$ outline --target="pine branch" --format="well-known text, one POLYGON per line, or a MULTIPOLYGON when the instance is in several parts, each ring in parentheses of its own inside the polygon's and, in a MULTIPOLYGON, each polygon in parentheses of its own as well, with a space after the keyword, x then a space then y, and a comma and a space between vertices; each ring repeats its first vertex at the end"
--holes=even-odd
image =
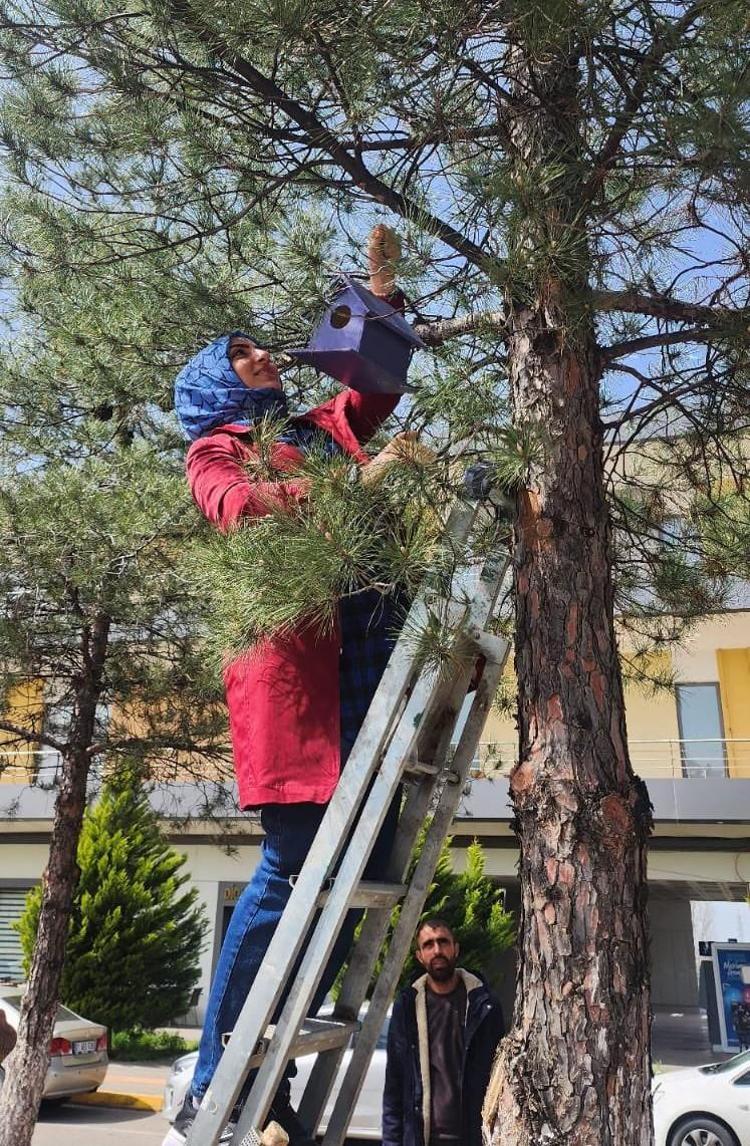
POLYGON ((67 745, 63 742, 58 740, 47 733, 40 730, 30 730, 7 720, 0 720, 0 731, 8 732, 26 744, 41 744, 63 754, 67 751, 67 745))
MULTIPOLYGON (((340 141, 345 148, 364 152, 402 151, 409 153, 437 145, 448 145, 461 142, 478 142, 500 138, 505 142, 506 132, 501 126, 484 125, 477 127, 454 127, 401 136, 390 135, 381 139, 372 138, 357 140, 344 138, 340 141)), ((288 133, 294 142, 299 143, 305 142, 304 138, 288 133)))
POLYGON ((635 290, 622 291, 595 291, 590 295, 593 309, 604 313, 621 312, 645 315, 669 321, 708 325, 718 332, 718 328, 735 326, 744 323, 750 323, 750 307, 734 308, 693 304, 665 294, 644 295, 635 290))
POLYGON ((708 5, 707 0, 700 0, 669 28, 664 36, 655 40, 643 58, 637 77, 621 109, 616 115, 611 131, 593 161, 593 171, 581 194, 583 202, 590 202, 600 189, 617 157, 622 143, 632 126, 648 89, 649 82, 667 54, 673 48, 695 20, 708 5))
MULTIPOLYGON (((593 291, 590 297, 593 308, 603 313, 621 312, 638 314, 675 322, 701 324, 698 330, 688 329, 647 336, 639 339, 625 341, 600 349, 605 362, 651 347, 687 342, 706 342, 724 335, 728 328, 736 328, 743 323, 750 323, 750 308, 713 307, 686 302, 667 295, 643 295, 635 291, 593 291)), ((428 347, 437 347, 452 339, 484 328, 501 331, 507 326, 509 310, 481 311, 459 318, 417 323, 414 330, 428 347)))
POLYGON ((614 362, 618 359, 652 348, 665 347, 687 342, 701 342, 710 341, 717 337, 717 330, 712 327, 666 332, 623 341, 600 348, 600 359, 606 364, 614 362))
POLYGON ((388 207, 404 219, 419 219, 423 228, 439 238, 473 264, 482 267, 497 266, 497 260, 490 259, 482 249, 447 223, 411 201, 370 171, 356 151, 350 151, 338 137, 311 111, 285 92, 276 82, 262 73, 246 59, 217 43, 216 37, 190 14, 183 3, 179 2, 174 5, 201 41, 208 45, 237 76, 252 90, 270 104, 278 106, 305 131, 310 148, 323 150, 364 190, 377 202, 388 207))
POLYGON ((468 333, 472 333, 482 328, 497 330, 503 330, 507 323, 508 314, 506 310, 474 313, 461 318, 440 320, 433 322, 418 323, 414 328, 415 332, 428 347, 436 347, 451 339, 468 333))

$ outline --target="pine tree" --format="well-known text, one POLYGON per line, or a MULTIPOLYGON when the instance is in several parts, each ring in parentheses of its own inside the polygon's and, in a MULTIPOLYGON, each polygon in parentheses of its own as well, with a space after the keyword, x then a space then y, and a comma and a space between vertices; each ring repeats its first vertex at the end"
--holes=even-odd
MULTIPOLYGON (((86 812, 76 855, 80 873, 70 916, 60 994, 74 1010, 97 1019, 113 1030, 162 1026, 187 1010, 190 994, 200 975, 199 956, 207 924, 195 890, 185 888, 189 878, 181 869, 186 861, 163 840, 156 815, 151 809, 139 770, 125 767, 107 780, 96 803, 86 812)), ((19 922, 26 970, 31 965, 43 892, 38 886, 29 893, 25 911, 19 922)))
MULTIPOLYGON (((182 442, 161 411, 168 404, 177 326, 163 306, 164 291, 178 291, 184 316, 211 305, 202 281, 199 296, 169 280, 169 265, 159 260, 83 281, 51 267, 42 275, 17 273, 9 278, 0 388, 4 429, 0 446, 0 698, 21 681, 44 683, 44 723, 33 710, 7 719, 5 703, 0 703, 0 726, 31 761, 39 745, 48 750, 28 781, 55 789, 55 807, 48 865, 44 874, 38 935, 20 1020, 18 1048, 7 1072, 1 1133, 17 1144, 29 1141, 45 1075, 77 871, 76 854, 88 787, 105 757, 113 769, 124 759, 146 760, 155 776, 227 777, 230 769, 219 682, 205 665, 205 601, 180 565, 180 557, 201 527, 184 485, 182 442)), ((23 217, 31 241, 40 223, 30 212, 23 217)))
POLYGON ((454 442, 507 425, 535 443, 514 494, 514 608, 520 744, 511 787, 521 854, 520 972, 513 1024, 499 1057, 487 1107, 494 1146, 546 1141, 565 1146, 651 1142, 645 854, 651 823, 646 789, 633 775, 628 756, 615 618, 641 642, 671 639, 695 617, 720 604, 741 561, 725 544, 747 520, 748 322, 745 245, 748 175, 747 7, 738 0, 698 0, 688 3, 521 0, 511 5, 400 0, 387 4, 181 0, 113 11, 93 0, 4 3, 2 52, 8 77, 3 124, 14 219, 35 215, 33 242, 18 222, 5 228, 6 253, 28 278, 52 265, 73 278, 147 257, 172 258, 179 278, 197 261, 212 276, 223 268, 228 319, 246 302, 257 327, 278 347, 301 344, 333 270, 357 266, 354 254, 374 218, 400 224, 407 253, 399 272, 425 341, 435 349, 407 418, 412 429, 435 425, 454 442), (698 524, 708 497, 713 526, 698 524))

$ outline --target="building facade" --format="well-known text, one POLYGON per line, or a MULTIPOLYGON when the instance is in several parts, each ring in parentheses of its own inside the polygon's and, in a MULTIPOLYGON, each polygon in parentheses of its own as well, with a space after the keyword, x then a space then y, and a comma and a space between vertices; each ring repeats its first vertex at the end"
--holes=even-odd
MULTIPOLYGON (((684 1009, 699 1006, 691 902, 744 901, 750 886, 750 611, 740 609, 706 619, 654 674, 660 685, 629 684, 626 689, 628 736, 634 766, 647 783, 654 808, 655 827, 649 862, 653 999, 656 1007, 684 1009)), ((258 859, 261 834, 256 818, 234 812, 223 822, 221 840, 215 825, 193 817, 202 799, 193 784, 179 784, 156 796, 171 843, 186 856, 188 871, 204 905, 211 926, 207 946, 201 954, 201 1000, 189 1019, 199 1019, 231 909, 258 859)), ((22 912, 26 891, 40 879, 47 860, 54 792, 29 783, 40 772, 37 754, 0 747, 0 757, 5 765, 0 775, 0 977, 20 976, 20 947, 12 924, 22 912)), ((492 713, 478 754, 476 776, 462 802, 454 827, 453 858, 459 868, 467 844, 476 837, 484 844, 487 873, 506 889, 506 902, 512 908, 517 902, 517 844, 510 827, 508 776, 516 757, 516 735, 512 719, 492 713)), ((24 684, 13 698, 13 704, 43 713, 41 691, 24 684)), ((43 752, 43 774, 48 777, 55 761, 43 752)), ((511 960, 505 982, 512 988, 511 960)))

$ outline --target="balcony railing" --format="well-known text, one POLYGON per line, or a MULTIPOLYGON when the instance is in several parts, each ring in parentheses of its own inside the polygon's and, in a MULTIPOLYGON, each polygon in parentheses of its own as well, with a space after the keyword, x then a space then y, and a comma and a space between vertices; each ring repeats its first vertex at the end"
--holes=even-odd
MULTIPOLYGON (((630 756, 634 771, 645 778, 700 779, 723 778, 750 779, 750 738, 696 739, 646 739, 629 738, 630 756)), ((0 783, 53 785, 59 780, 60 754, 52 750, 0 750, 0 783)), ((517 743, 513 741, 484 741, 479 744, 472 768, 472 776, 508 775, 517 758, 517 743)))
POLYGON ((52 786, 58 781, 61 761, 60 753, 52 749, 24 749, 18 748, 4 749, 0 748, 0 783, 27 784, 36 784, 42 786, 52 786))
MULTIPOLYGON (((750 739, 658 739, 650 740, 630 738, 628 742, 633 769, 644 778, 700 779, 723 778, 739 778, 750 779, 750 739)), ((474 776, 507 775, 515 764, 518 749, 516 742, 487 742, 479 743, 472 770, 474 776)))

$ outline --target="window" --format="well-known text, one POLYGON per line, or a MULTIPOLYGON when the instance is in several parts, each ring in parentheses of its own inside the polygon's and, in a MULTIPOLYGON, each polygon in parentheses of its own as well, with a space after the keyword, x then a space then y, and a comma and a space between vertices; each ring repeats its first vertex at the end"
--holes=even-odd
MULTIPOLYGON (((73 706, 59 698, 46 702, 44 713, 43 728, 48 735, 63 743, 68 740, 73 713, 73 706)), ((37 754, 37 779, 49 784, 57 782, 60 765, 60 755, 58 751, 42 744, 37 754)), ((102 739, 106 736, 110 718, 110 706, 106 704, 99 704, 96 709, 94 735, 98 739, 102 739)))
POLYGON ((676 686, 676 695, 681 744, 683 774, 691 779, 726 775, 726 753, 718 683, 710 682, 697 684, 683 684, 676 686))
POLYGON ((23 955, 20 937, 13 926, 23 913, 29 887, 0 887, 0 979, 21 980, 23 973, 23 955))

